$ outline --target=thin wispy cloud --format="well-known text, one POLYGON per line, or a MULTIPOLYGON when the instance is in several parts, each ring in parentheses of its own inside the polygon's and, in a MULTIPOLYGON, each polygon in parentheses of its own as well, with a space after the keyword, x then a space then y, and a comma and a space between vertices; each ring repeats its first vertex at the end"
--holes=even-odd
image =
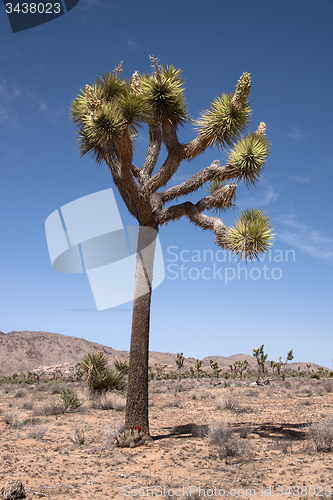
POLYGON ((15 126, 17 123, 17 118, 14 107, 14 104, 18 99, 21 96, 22 92, 19 88, 16 83, 9 84, 7 80, 2 78, 0 81, 0 124, 10 124, 15 126))
POLYGON ((290 179, 297 181, 295 182, 304 183, 310 182, 310 177, 307 175, 294 175, 289 177, 292 178, 290 179))
POLYGON ((287 136, 295 140, 300 140, 304 138, 305 136, 305 135, 296 124, 290 128, 289 132, 287 132, 287 136))
POLYGON ((131 37, 130 36, 127 40, 127 45, 129 49, 133 51, 137 51, 138 50, 138 46, 135 39, 131 37))
POLYGON ((261 207, 267 205, 276 201, 278 197, 278 194, 271 185, 262 182, 261 187, 259 193, 258 191, 253 195, 251 194, 241 197, 238 201, 236 197, 236 204, 238 208, 245 208, 251 206, 256 206, 261 207))
POLYGON ((277 236, 286 243, 296 248, 306 255, 308 255, 314 258, 328 261, 333 265, 333 237, 324 234, 308 225, 298 222, 294 216, 288 215, 290 216, 281 217, 277 220, 281 224, 282 228, 277 231, 277 236))
POLYGON ((21 121, 25 119, 25 117, 31 114, 31 108, 45 116, 51 123, 56 123, 61 115, 65 112, 65 107, 60 106, 55 109, 50 108, 49 104, 43 99, 38 96, 34 93, 22 88, 20 85, 15 82, 11 82, 5 79, 0 79, 0 124, 16 128, 19 126, 21 121))
POLYGON ((85 10, 86 10, 90 9, 95 6, 99 6, 103 5, 103 2, 100 0, 80 0, 79 7, 85 10))

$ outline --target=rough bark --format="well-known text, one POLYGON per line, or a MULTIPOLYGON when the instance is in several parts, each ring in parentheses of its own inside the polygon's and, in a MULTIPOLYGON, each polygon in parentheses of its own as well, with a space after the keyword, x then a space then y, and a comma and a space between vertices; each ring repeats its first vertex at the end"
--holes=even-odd
POLYGON ((126 428, 140 426, 145 430, 149 430, 148 407, 148 369, 149 347, 150 313, 154 258, 156 243, 157 232, 150 228, 140 226, 137 250, 137 259, 135 279, 135 285, 133 309, 129 367, 128 387, 127 396, 125 424, 126 428))

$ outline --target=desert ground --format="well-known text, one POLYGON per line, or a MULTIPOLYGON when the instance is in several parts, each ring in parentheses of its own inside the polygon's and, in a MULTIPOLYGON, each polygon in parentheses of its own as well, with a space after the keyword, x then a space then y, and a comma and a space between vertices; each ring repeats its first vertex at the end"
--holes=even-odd
POLYGON ((154 380, 150 382, 150 431, 152 439, 149 445, 130 449, 116 447, 114 438, 123 428, 125 412, 125 397, 113 393, 91 399, 84 381, 67 383, 54 381, 32 385, 4 384, 0 386, 0 488, 11 480, 22 480, 28 499, 45 498, 53 499, 160 498, 303 498, 333 498, 332 454, 329 450, 332 436, 333 379, 314 380, 303 377, 283 380, 275 379, 267 386, 256 386, 255 379, 235 380, 229 379, 214 387, 215 380, 154 380), (62 413, 59 395, 62 387, 70 387, 83 403, 78 409, 62 413))

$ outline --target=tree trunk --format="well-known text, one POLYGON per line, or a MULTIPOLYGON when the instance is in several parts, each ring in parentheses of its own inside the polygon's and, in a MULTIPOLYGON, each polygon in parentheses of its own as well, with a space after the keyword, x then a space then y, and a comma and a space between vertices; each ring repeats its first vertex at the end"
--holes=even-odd
POLYGON ((127 428, 139 426, 148 431, 149 430, 148 409, 148 369, 149 347, 150 311, 151 302, 153 270, 157 233, 153 229, 140 226, 139 231, 137 250, 137 261, 136 265, 134 299, 133 307, 128 382, 126 409, 125 426, 127 428))

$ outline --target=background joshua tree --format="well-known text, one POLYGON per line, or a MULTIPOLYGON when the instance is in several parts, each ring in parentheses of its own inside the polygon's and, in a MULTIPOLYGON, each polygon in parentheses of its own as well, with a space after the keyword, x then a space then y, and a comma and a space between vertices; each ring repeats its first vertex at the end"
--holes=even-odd
POLYGON ((268 354, 264 355, 264 345, 261 345, 261 347, 256 349, 253 349, 253 356, 255 356, 258 366, 258 377, 257 381, 258 383, 261 377, 264 379, 265 378, 266 370, 265 364, 267 359, 268 354))
POLYGON ((181 374, 182 366, 183 368, 185 361, 185 357, 184 359, 183 353, 177 353, 176 360, 177 367, 179 372, 179 376, 178 380, 181 381, 181 374))
POLYGON ((213 371, 213 375, 216 376, 217 379, 219 379, 219 375, 221 371, 221 369, 218 364, 219 363, 215 362, 211 359, 210 361, 210 365, 213 371))
POLYGON ((200 376, 200 371, 201 371, 200 369, 202 364, 202 360, 198 360, 197 358, 195 367, 196 369, 196 376, 198 381, 200 376))
POLYGON ((237 183, 243 180, 248 187, 257 183, 269 153, 270 145, 265 135, 265 124, 261 123, 256 131, 242 136, 250 122, 250 108, 248 100, 251 84, 250 73, 242 73, 234 92, 217 97, 199 119, 194 122, 197 129, 196 135, 192 141, 186 144, 179 143, 177 129, 190 120, 185 101, 181 71, 171 66, 161 67, 155 58, 151 58, 153 70, 151 74, 140 74, 137 70, 129 80, 121 76, 121 64, 111 73, 104 74, 82 90, 72 104, 71 115, 78 128, 81 155, 92 153, 98 163, 105 161, 111 172, 113 180, 128 210, 138 222, 139 227, 129 366, 129 373, 125 424, 127 428, 139 425, 148 431, 148 361, 150 312, 154 256, 154 244, 160 226, 185 217, 202 229, 213 231, 217 245, 246 260, 252 260, 268 250, 272 239, 272 234, 269 219, 263 211, 256 209, 244 210, 232 227, 227 227, 219 217, 203 213, 208 210, 224 210, 234 205, 237 183), (215 161, 179 185, 163 189, 177 171, 182 161, 190 161, 215 144, 228 151, 225 164, 215 161), (133 157, 135 136, 142 125, 149 126, 149 144, 145 161, 141 167, 135 166, 133 157), (181 197, 194 192, 208 183, 210 193, 195 203, 189 201, 168 205, 181 197), (155 170, 162 145, 166 148, 167 155, 161 166, 155 170), (143 254, 147 243, 151 243, 149 256, 143 254))
MULTIPOLYGON (((285 378, 285 374, 286 368, 287 363, 293 359, 293 349, 291 349, 288 353, 286 359, 286 360, 282 365, 283 370, 282 371, 282 379, 284 382, 285 378)), ((280 355, 279 363, 281 363, 281 361, 282 357, 280 355)))
POLYGON ((234 365, 236 373, 239 375, 240 380, 243 380, 243 373, 249 368, 249 364, 247 360, 241 361, 242 360, 237 360, 234 365))

